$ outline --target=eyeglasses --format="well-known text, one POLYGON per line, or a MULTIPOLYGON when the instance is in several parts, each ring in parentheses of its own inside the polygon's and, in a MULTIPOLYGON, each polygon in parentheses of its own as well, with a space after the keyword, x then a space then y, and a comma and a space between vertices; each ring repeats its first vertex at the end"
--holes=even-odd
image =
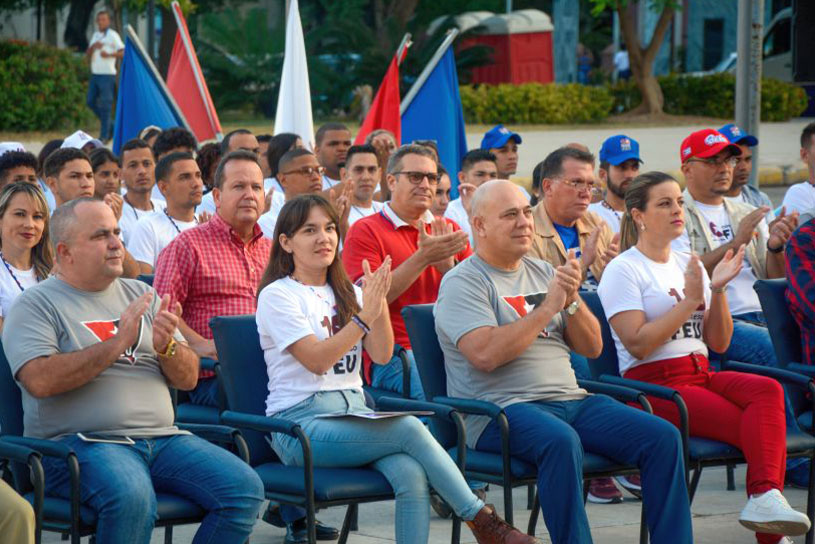
POLYGON ((437 185, 439 182, 439 177, 438 173, 432 172, 406 171, 401 171, 392 173, 395 175, 405 175, 412 184, 419 185, 426 177, 430 185, 437 185))
POLYGON ((300 174, 306 176, 311 176, 316 173, 320 176, 324 175, 325 171, 324 167, 320 166, 316 167, 308 166, 296 170, 292 170, 287 172, 281 172, 285 175, 296 174, 300 174))
POLYGON ((736 157, 721 157, 719 158, 691 158, 686 162, 698 162, 703 163, 709 166, 718 167, 723 166, 723 165, 731 168, 735 167, 738 161, 736 157))
POLYGON ((570 187, 578 192, 588 191, 590 194, 595 195, 600 193, 600 189, 595 186, 593 182, 589 182, 578 180, 574 180, 560 179, 561 182, 570 187))

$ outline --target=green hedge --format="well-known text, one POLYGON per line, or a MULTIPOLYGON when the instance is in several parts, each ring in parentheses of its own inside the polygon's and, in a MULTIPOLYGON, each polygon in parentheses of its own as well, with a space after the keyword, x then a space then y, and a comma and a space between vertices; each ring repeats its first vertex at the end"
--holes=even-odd
POLYGON ((528 83, 519 85, 504 84, 494 85, 460 86, 461 101, 466 121, 472 123, 490 124, 499 123, 528 123, 551 124, 579 123, 600 121, 606 118, 611 111, 614 100, 609 90, 603 87, 593 87, 576 84, 553 84, 528 83))
MULTIPOLYGON (((686 76, 671 74, 657 78, 661 86, 664 98, 664 111, 669 114, 684 115, 695 115, 728 119, 733 117, 735 105, 735 77, 731 74, 717 74, 699 77, 686 76)), ((772 79, 762 79, 761 121, 786 121, 801 114, 807 108, 807 96, 802 87, 772 79)), ((626 112, 641 103, 641 96, 633 80, 611 84, 608 88, 614 100, 614 112, 626 112)))
POLYGON ((74 127, 82 122, 87 116, 85 101, 87 85, 88 69, 80 57, 68 51, 41 44, 33 44, 17 41, 1 41, 0 46, 0 130, 16 131, 49 130, 74 127))

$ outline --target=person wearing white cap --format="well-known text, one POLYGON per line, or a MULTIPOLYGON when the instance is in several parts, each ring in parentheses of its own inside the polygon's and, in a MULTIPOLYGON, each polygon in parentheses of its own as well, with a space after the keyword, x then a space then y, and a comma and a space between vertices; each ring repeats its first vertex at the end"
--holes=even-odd
POLYGON ((103 143, 98 139, 94 138, 82 130, 78 130, 66 138, 60 146, 62 148, 76 148, 88 153, 94 149, 101 147, 103 147, 103 143))
POLYGON ((124 45, 118 33, 110 27, 110 14, 104 9, 97 12, 96 19, 98 30, 92 36, 86 55, 90 61, 91 73, 87 98, 87 105, 100 120, 100 140, 107 141, 112 138, 111 112, 114 100, 116 69, 116 60, 123 57, 124 45))

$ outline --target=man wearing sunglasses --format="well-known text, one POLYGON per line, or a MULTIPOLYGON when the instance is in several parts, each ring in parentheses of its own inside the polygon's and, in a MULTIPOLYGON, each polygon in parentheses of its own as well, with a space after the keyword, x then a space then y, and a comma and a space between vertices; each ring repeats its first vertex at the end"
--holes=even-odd
POLYGON ((681 144, 680 155, 687 187, 684 193, 685 232, 672 243, 676 251, 697 253, 709 273, 729 249, 737 250, 741 245, 746 245, 745 260, 741 273, 727 285, 727 299, 733 317, 734 329, 730 346, 725 354, 729 359, 770 366, 777 365, 775 355, 758 298, 753 288, 756 279, 784 277, 784 248, 798 222, 798 212, 787 215, 782 213, 768 226, 763 219, 770 208, 766 206, 756 207, 724 198, 730 190, 737 158, 741 153, 741 149, 716 130, 704 129, 690 134, 681 144))
POLYGON ((316 156, 309 150, 302 148, 296 148, 285 153, 281 158, 278 164, 278 181, 283 188, 285 199, 280 201, 273 201, 269 210, 260 216, 258 224, 267 238, 274 240, 274 230, 277 218, 285 202, 303 194, 316 194, 322 191, 323 184, 322 179, 325 169, 320 165, 316 156))
MULTIPOLYGON (((387 296, 395 342, 407 350, 411 365, 410 394, 412 398, 424 399, 419 376, 412 358, 411 346, 400 310, 407 305, 435 302, 442 276, 459 262, 471 255, 467 234, 449 219, 435 218, 430 211, 439 179, 437 164, 431 150, 417 145, 406 145, 397 149, 389 158, 387 179, 392 198, 380 212, 356 221, 346 237, 342 258, 349 276, 356 282, 363 274, 363 261, 367 260, 373 270, 377 269, 387 255, 392 257, 392 284, 387 296)), ((371 366, 368 361, 365 368, 366 377, 373 386, 402 394, 403 380, 401 361, 396 357, 387 364, 371 366)))

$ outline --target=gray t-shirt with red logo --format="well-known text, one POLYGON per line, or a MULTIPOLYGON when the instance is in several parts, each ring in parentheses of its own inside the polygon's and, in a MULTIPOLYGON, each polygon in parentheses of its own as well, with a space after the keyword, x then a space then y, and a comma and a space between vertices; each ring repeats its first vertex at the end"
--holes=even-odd
MULTIPOLYGON (((160 299, 156 296, 142 319, 137 340, 112 365, 88 383, 74 390, 45 398, 35 398, 21 385, 23 403, 25 436, 51 438, 78 432, 95 432, 136 437, 151 437, 182 433, 173 424, 173 409, 167 381, 162 373, 153 344, 152 322, 160 307, 160 299)), ((119 317, 128 305, 152 287, 137 280, 117 279, 105 290, 97 292, 81 291, 54 276, 20 294, 5 320, 3 330, 3 347, 15 380, 19 370, 32 359, 85 349, 116 334, 119 317)))
MULTIPOLYGON (((464 335, 480 327, 493 327, 511 324, 526 315, 543 302, 554 274, 554 268, 545 261, 528 257, 523 258, 518 269, 512 271, 500 270, 488 264, 477 255, 473 255, 445 275, 441 283, 438 299, 434 310, 436 330, 444 354, 448 396, 488 401, 503 407, 519 402, 576 400, 586 397, 586 391, 579 387, 570 363, 570 350, 565 341, 565 320, 562 312, 558 313, 525 351, 514 360, 490 372, 481 371, 471 364, 458 348, 458 343, 464 335)), ((482 416, 465 416, 468 445, 474 448, 489 419, 482 416)))

